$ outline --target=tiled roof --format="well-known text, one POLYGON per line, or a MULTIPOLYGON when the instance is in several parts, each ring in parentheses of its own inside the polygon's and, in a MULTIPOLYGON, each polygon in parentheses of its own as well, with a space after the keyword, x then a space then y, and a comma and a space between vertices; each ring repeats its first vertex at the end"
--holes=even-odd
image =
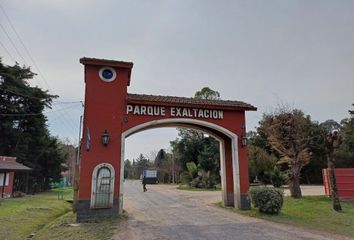
POLYGON ((133 63, 131 62, 120 61, 103 59, 94 58, 82 57, 84 58, 80 58, 80 63, 84 64, 85 65, 93 65, 111 67, 116 67, 128 69, 129 73, 128 82, 128 86, 130 86, 130 80, 131 70, 133 66, 133 63))
POLYGON ((84 58, 80 58, 80 63, 90 65, 98 65, 105 66, 118 67, 127 68, 131 69, 133 67, 133 63, 131 62, 121 61, 113 60, 101 59, 97 58, 93 58, 83 57, 84 58))
POLYGON ((32 169, 20 163, 16 162, 16 158, 12 157, 10 157, 0 156, 0 172, 7 172, 16 171, 14 172, 21 171, 31 171, 32 169))
POLYGON ((180 105, 188 107, 188 106, 195 107, 204 108, 202 107, 215 108, 235 110, 250 110, 254 111, 258 109, 257 108, 247 103, 239 101, 223 100, 215 100, 199 99, 183 97, 167 96, 152 95, 138 94, 128 94, 128 103, 137 104, 144 104, 142 103, 157 105, 176 105, 180 106, 180 105))

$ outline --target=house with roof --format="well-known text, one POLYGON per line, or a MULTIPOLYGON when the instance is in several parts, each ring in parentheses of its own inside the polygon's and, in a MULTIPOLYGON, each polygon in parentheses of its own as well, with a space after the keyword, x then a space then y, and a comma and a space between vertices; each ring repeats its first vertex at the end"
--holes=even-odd
POLYGON ((13 193, 13 189, 15 173, 24 172, 28 172, 32 170, 32 169, 20 163, 16 162, 16 157, 0 156, 0 198, 6 198, 11 197, 13 193))

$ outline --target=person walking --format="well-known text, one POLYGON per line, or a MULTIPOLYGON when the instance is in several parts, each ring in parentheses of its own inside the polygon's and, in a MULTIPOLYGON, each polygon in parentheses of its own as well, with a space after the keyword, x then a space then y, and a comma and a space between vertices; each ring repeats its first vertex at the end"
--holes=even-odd
POLYGON ((142 180, 143 188, 143 192, 146 192, 147 191, 146 184, 146 178, 144 175, 142 180))

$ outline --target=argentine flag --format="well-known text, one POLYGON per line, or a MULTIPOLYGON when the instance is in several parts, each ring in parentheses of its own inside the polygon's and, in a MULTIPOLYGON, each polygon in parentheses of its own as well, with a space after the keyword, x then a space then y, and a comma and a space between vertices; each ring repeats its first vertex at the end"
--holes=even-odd
POLYGON ((90 143, 91 141, 89 128, 87 126, 87 131, 86 146, 86 150, 89 151, 90 149, 90 143))

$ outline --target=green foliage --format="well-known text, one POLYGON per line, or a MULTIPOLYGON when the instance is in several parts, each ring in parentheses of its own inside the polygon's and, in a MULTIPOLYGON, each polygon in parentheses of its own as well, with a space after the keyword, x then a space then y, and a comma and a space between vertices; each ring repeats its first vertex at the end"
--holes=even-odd
POLYGON ((182 129, 178 129, 178 134, 179 138, 175 140, 170 142, 174 155, 176 162, 179 162, 183 169, 181 170, 185 170, 186 166, 186 163, 192 161, 196 163, 198 163, 198 158, 199 154, 203 149, 203 144, 204 138, 203 133, 197 131, 191 130, 182 129))
POLYGON ((208 87, 204 87, 199 91, 196 92, 194 98, 199 99, 201 99, 216 100, 220 99, 220 93, 217 91, 213 90, 208 87))
POLYGON ((132 164, 127 158, 124 162, 124 179, 133 179, 134 177, 134 172, 132 164))
MULTIPOLYGON (((55 181, 60 178, 61 166, 65 161, 65 153, 61 150, 58 140, 50 135, 46 125, 47 120, 43 113, 44 110, 51 107, 52 100, 58 96, 51 95, 37 87, 31 87, 28 82, 35 76, 28 67, 21 67, 17 64, 13 66, 6 66, 0 61, 0 155, 11 156, 17 157, 17 161, 33 169, 30 175, 29 180, 30 192, 36 192, 48 189, 50 181, 55 181)), ((19 190, 24 191, 24 176, 20 174, 16 174, 15 185, 15 190, 19 190)))
POLYGON ((305 116, 301 110, 295 109, 291 110, 283 108, 273 113, 264 114, 259 127, 266 135, 269 143, 274 151, 276 151, 279 157, 278 164, 284 164, 287 168, 287 178, 290 190, 291 197, 301 197, 302 195, 300 185, 301 169, 311 161, 311 151, 310 147, 311 141, 311 137, 310 133, 311 127, 314 124, 311 120, 310 116, 305 116))
POLYGON ((213 175, 211 171, 200 170, 199 172, 198 170, 199 182, 200 182, 199 187, 208 189, 215 188, 218 183, 218 180, 215 174, 214 173, 213 175))
POLYGON ((193 162, 190 162, 186 163, 186 170, 184 170, 181 174, 180 178, 182 183, 190 186, 195 185, 195 181, 193 184, 192 182, 197 176, 198 170, 196 164, 193 162))
MULTIPOLYGON (((178 133, 179 137, 175 140, 170 142, 172 149, 174 163, 180 167, 181 174, 180 175, 182 182, 192 184, 199 187, 213 187, 220 182, 220 163, 219 144, 217 140, 198 131, 190 129, 178 129, 178 133), (201 175, 192 177, 188 172, 187 165, 188 162, 194 162, 201 175)), ((220 99, 220 93, 207 87, 205 87, 196 92, 194 98, 199 99, 217 100, 220 99)))
POLYGON ((172 150, 175 160, 175 164, 180 164, 182 172, 180 176, 183 183, 187 183, 191 184, 194 178, 193 185, 200 187, 205 187, 205 183, 208 186, 214 185, 214 186, 220 182, 220 177, 219 173, 220 169, 219 144, 213 137, 206 136, 202 133, 192 130, 179 129, 179 138, 171 142, 172 150), (201 176, 192 176, 189 173, 188 166, 193 162, 197 169, 206 172, 201 176))
POLYGON ((274 166, 273 170, 265 173, 270 176, 270 179, 272 184, 275 188, 279 188, 284 185, 286 181, 286 177, 284 172, 280 170, 281 169, 277 166, 274 166))
POLYGON ((157 169, 158 168, 162 167, 162 166, 167 159, 167 154, 164 149, 160 149, 158 153, 157 154, 156 159, 155 157, 154 164, 157 169))
POLYGON ((342 143, 339 148, 336 152, 335 154, 336 160, 336 166, 339 167, 354 167, 354 111, 349 111, 350 115, 351 116, 347 119, 343 119, 341 122, 341 126, 340 133, 342 139, 342 143))
POLYGON ((132 164, 129 160, 125 160, 124 163, 124 168, 125 166, 124 172, 124 176, 125 178, 134 179, 139 179, 141 175, 142 173, 143 175, 143 170, 151 168, 155 167, 154 166, 154 164, 147 159, 143 154, 140 154, 137 159, 133 159, 133 160, 132 164))
POLYGON ((258 208, 260 212, 270 214, 278 214, 280 211, 282 207, 283 203, 283 190, 274 188, 266 187, 252 187, 249 192, 251 197, 252 202, 254 206, 254 207, 258 208))
POLYGON ((164 183, 170 183, 175 180, 173 177, 174 171, 179 168, 178 163, 175 164, 170 153, 166 153, 165 149, 160 149, 158 152, 154 161, 154 165, 158 172, 158 176, 159 182, 164 183))
POLYGON ((271 181, 270 174, 276 165, 277 159, 273 154, 270 154, 260 147, 251 145, 248 149, 249 166, 250 172, 250 177, 253 181, 256 179, 262 183, 267 184, 271 183, 271 181))
MULTIPOLYGON (((309 116, 302 115, 301 111, 297 110, 296 114, 302 117, 303 126, 298 128, 303 137, 296 141, 298 134, 292 134, 291 137, 284 131, 278 137, 288 141, 300 142, 303 147, 307 148, 308 153, 308 163, 302 166, 299 181, 308 184, 322 184, 322 169, 327 167, 327 159, 325 141, 327 135, 334 130, 338 129, 343 142, 335 152, 336 167, 354 167, 354 116, 352 112, 350 118, 344 119, 339 123, 331 119, 320 123, 311 120, 309 116)), ((276 139, 269 139, 267 126, 272 118, 278 116, 281 111, 275 112, 277 113, 265 115, 255 133, 252 131, 247 134, 249 138, 249 163, 250 181, 254 181, 256 177, 260 181, 265 184, 270 184, 272 176, 277 176, 278 172, 273 172, 274 164, 271 160, 272 159, 281 164, 276 164, 277 168, 282 172, 287 171, 291 168, 287 163, 288 159, 284 159, 284 155, 273 147, 270 140, 274 141, 276 139)), ((291 128, 290 120, 283 123, 279 121, 276 126, 287 126, 289 132, 291 128)), ((287 143, 283 145, 289 149, 296 149, 294 145, 287 143)), ((294 109, 293 112, 289 112, 288 116, 295 113, 294 109)), ((295 166, 292 162, 290 166, 295 166)))
POLYGON ((193 188, 203 188, 208 189, 213 188, 217 185, 217 181, 215 177, 215 175, 213 175, 211 171, 207 171, 203 170, 199 164, 198 166, 193 162, 188 162, 186 165, 187 170, 183 171, 181 174, 181 182, 193 188))
POLYGON ((189 162, 186 164, 187 168, 188 171, 192 177, 195 177, 198 171, 196 164, 193 162, 189 162))

